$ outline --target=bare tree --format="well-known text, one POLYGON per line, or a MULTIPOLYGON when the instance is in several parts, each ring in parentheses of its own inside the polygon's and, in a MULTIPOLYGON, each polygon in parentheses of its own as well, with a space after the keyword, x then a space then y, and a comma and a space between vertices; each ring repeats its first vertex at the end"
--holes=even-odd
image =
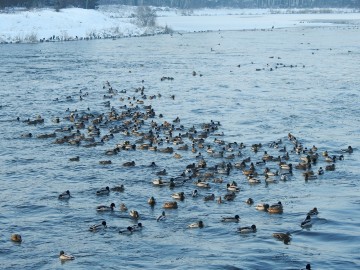
POLYGON ((147 26, 152 27, 156 25, 156 17, 157 19, 156 11, 147 6, 139 6, 137 9, 136 14, 136 18, 138 25, 143 27, 147 26))

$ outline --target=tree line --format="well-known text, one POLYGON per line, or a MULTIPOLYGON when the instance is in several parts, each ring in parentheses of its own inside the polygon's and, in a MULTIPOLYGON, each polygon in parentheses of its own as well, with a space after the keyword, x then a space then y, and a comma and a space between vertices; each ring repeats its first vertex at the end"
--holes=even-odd
POLYGON ((337 7, 360 8, 360 0, 195 0, 118 0, 0 0, 0 8, 11 7, 25 7, 30 8, 49 7, 53 7, 57 9, 64 8, 72 6, 75 7, 93 9, 99 5, 116 4, 138 6, 156 6, 177 8, 186 9, 202 8, 206 7, 211 8, 227 7, 242 8, 326 8, 337 7))
POLYGON ((187 9, 196 8, 202 8, 206 7, 211 8, 225 7, 244 8, 324 8, 337 7, 360 8, 360 0, 195 0, 125 0, 99 0, 99 4, 117 4, 137 6, 157 6, 187 9))
POLYGON ((0 0, 0 8, 13 7, 39 8, 46 7, 52 7, 56 9, 59 9, 69 7, 77 7, 81 8, 94 9, 98 6, 99 2, 99 0, 0 0))

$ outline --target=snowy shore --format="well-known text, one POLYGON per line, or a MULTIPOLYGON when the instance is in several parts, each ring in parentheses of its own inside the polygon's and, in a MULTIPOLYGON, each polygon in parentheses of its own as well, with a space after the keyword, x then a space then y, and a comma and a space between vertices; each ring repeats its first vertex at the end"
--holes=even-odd
POLYGON ((103 38, 118 38, 163 33, 166 26, 177 32, 260 29, 284 28, 288 27, 330 25, 350 25, 358 28, 360 24, 360 11, 342 9, 321 11, 322 10, 273 10, 241 9, 223 9, 177 10, 165 8, 157 8, 157 27, 138 27, 135 18, 136 8, 127 6, 100 6, 99 10, 88 10, 76 8, 63 9, 58 12, 52 9, 16 10, 10 10, 0 13, 0 43, 27 43, 45 41, 56 41, 103 38))

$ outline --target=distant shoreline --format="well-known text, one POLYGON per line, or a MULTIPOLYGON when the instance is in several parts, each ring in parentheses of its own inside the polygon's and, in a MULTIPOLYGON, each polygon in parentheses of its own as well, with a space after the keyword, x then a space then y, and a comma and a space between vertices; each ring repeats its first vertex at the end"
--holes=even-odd
POLYGON ((113 39, 148 36, 171 33, 172 31, 180 33, 225 30, 253 30, 294 27, 309 25, 313 26, 335 24, 348 24, 358 28, 360 24, 360 11, 351 9, 294 9, 290 10, 278 9, 216 9, 182 10, 163 8, 156 8, 157 22, 156 27, 141 27, 136 24, 134 17, 136 6, 102 6, 95 10, 88 10, 77 8, 62 9, 59 13, 52 9, 34 9, 30 10, 18 9, 10 9, 6 12, 0 12, 0 44, 29 43, 88 40, 99 39, 113 39))

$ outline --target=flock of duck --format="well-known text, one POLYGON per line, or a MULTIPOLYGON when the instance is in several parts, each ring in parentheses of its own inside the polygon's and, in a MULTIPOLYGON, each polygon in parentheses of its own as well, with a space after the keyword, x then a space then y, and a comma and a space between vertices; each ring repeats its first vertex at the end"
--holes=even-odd
MULTIPOLYGON (((158 169, 157 160, 147 165, 156 173, 150 184, 155 187, 169 187, 171 200, 162 202, 163 212, 156 218, 157 222, 165 221, 167 217, 165 211, 178 208, 179 203, 187 197, 199 197, 206 202, 211 201, 221 204, 225 202, 230 203, 237 198, 241 188, 236 181, 226 181, 234 171, 242 172, 244 178, 251 186, 263 182, 267 185, 281 181, 286 181, 301 176, 305 182, 319 178, 325 174, 335 170, 335 164, 353 151, 351 145, 332 154, 325 150, 321 151, 314 145, 309 148, 290 132, 285 138, 264 144, 258 143, 247 145, 241 142, 230 142, 220 139, 224 134, 219 131, 221 124, 218 120, 188 127, 182 126, 179 116, 172 120, 164 120, 164 115, 156 113, 153 107, 145 103, 154 99, 162 98, 162 94, 148 95, 143 86, 135 89, 129 96, 126 90, 118 91, 107 81, 103 87, 104 92, 103 99, 107 100, 101 104, 108 110, 102 113, 93 113, 88 107, 85 111, 67 109, 65 116, 57 116, 51 120, 60 126, 54 132, 35 135, 31 133, 21 134, 24 138, 54 139, 53 143, 57 144, 91 148, 124 138, 123 142, 115 142, 111 148, 105 151, 99 164, 106 166, 112 163, 116 155, 121 155, 121 159, 126 159, 126 151, 151 151, 181 160, 184 155, 191 156, 194 162, 184 165, 182 170, 176 177, 167 177, 175 174, 168 169, 158 169), (224 194, 215 195, 213 186, 224 187, 224 194), (189 193, 182 192, 173 192, 173 188, 190 189, 189 193), (205 190, 206 195, 201 195, 200 190, 205 190), (116 104, 119 100, 121 105, 116 104)), ((277 200, 275 204, 257 203, 254 209, 280 215, 284 210, 283 204, 277 200)), ((312 226, 312 217, 319 213, 315 206, 306 216, 299 226, 305 228, 312 226)), ((138 223, 119 230, 119 234, 132 234, 143 229, 143 223, 138 223)), ((107 186, 98 190, 95 195, 108 195, 111 191, 124 192, 124 184, 111 188, 107 186)), ((241 234, 256 233, 258 228, 254 223, 247 226, 238 227, 237 232, 241 234)), ((43 126, 47 122, 39 116, 33 119, 17 120, 26 124, 43 126)), ((272 236, 288 244, 291 239, 291 233, 275 232, 272 236)), ((108 205, 98 205, 95 211, 116 211, 115 202, 108 205)), ((98 224, 92 225, 88 230, 94 232, 108 228, 105 220, 98 224)), ((222 217, 221 222, 240 222, 240 215, 222 217)), ((202 220, 189 224, 187 228, 203 228, 207 224, 202 220)), ((141 219, 140 214, 135 209, 128 212, 129 217, 137 221, 141 219)), ((71 192, 66 190, 58 196, 58 200, 70 200, 71 192)), ((75 257, 61 251, 59 256, 61 260, 71 260, 75 257)), ((121 163, 125 167, 133 167, 139 165, 134 160, 121 163)), ((152 207, 157 204, 156 198, 151 196, 145 200, 152 207)), ((18 234, 12 234, 11 241, 21 242, 23 238, 18 234)), ((81 156, 69 157, 69 162, 80 162, 81 156)), ((127 212, 126 204, 121 202, 120 211, 127 212)), ((252 206, 255 202, 251 197, 244 202, 252 206)), ((87 93, 80 92, 80 100, 86 98, 87 93)), ((305 269, 311 269, 308 264, 305 269)), ((174 94, 170 99, 175 100, 174 94)))

